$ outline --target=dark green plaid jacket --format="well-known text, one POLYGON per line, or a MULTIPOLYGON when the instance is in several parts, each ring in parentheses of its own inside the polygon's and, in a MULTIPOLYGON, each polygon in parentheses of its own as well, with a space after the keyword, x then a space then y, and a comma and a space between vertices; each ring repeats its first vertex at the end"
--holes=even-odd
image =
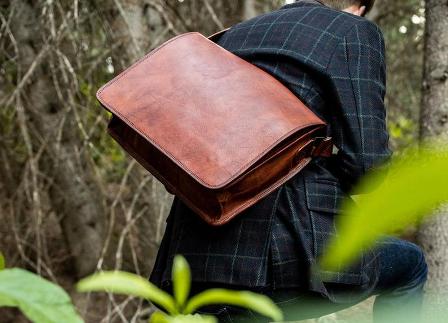
POLYGON ((317 158, 300 173, 264 199, 223 227, 208 227, 176 197, 167 221, 167 227, 150 280, 167 289, 170 280, 172 260, 175 254, 183 254, 190 263, 194 281, 241 286, 253 289, 293 287, 318 292, 336 302, 352 301, 369 293, 376 284, 378 273, 378 255, 375 249, 367 250, 357 264, 335 273, 319 271, 313 274, 310 270, 331 236, 338 233, 334 224, 342 198, 349 198, 348 192, 366 171, 388 159, 390 155, 384 103, 385 87, 385 52, 383 36, 378 26, 364 18, 328 8, 317 1, 305 0, 284 6, 280 9, 237 24, 224 34, 218 42, 221 46, 273 75, 290 89, 312 110, 329 124, 328 135, 332 136, 339 152, 331 158, 317 158))

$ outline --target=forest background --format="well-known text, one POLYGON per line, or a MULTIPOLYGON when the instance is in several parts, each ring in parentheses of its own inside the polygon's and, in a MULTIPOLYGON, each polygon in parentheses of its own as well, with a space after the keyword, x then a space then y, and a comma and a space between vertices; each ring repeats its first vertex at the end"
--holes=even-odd
MULTIPOLYGON (((105 132, 110 115, 96 102, 95 93, 98 88, 140 57, 173 36, 190 31, 198 31, 206 35, 284 5, 284 0, 36 0, 0 0, 0 248, 11 266, 26 268, 62 285, 71 295, 80 312, 88 322, 120 322, 135 321, 151 312, 152 308, 136 300, 108 295, 80 295, 74 291, 74 283, 80 278, 100 269, 120 269, 148 276, 155 259, 172 198, 154 178, 120 148, 105 132)), ((436 31, 448 18, 446 4, 439 0, 377 0, 377 5, 368 16, 383 29, 386 43, 388 76, 386 104, 392 148, 396 154, 425 137, 448 132, 448 103, 437 105, 427 99, 432 89, 442 85, 447 92, 448 65, 448 28, 436 31), (429 18, 436 22, 424 33, 429 18)), ((448 267, 447 243, 448 226, 443 219, 426 225, 416 224, 396 234, 424 246, 430 266, 430 286, 448 286, 447 279, 440 274, 448 267)), ((0 316, 12 322, 21 322, 19 311, 1 309, 0 316)))

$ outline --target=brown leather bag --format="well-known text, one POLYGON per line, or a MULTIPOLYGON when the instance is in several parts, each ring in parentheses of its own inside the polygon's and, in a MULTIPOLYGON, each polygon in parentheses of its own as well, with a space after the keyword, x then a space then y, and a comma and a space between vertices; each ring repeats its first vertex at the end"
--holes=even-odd
MULTIPOLYGON (((148 54, 105 85, 97 93, 98 100, 113 115, 108 126, 108 132, 123 148, 194 211, 211 225, 222 225, 276 189, 295 175, 307 165, 313 156, 331 156, 332 146, 330 138, 326 138, 326 124, 310 110, 290 91, 272 76, 221 47, 197 32, 190 32, 173 38, 148 54)), ((215 41, 222 33, 209 36, 215 41)))

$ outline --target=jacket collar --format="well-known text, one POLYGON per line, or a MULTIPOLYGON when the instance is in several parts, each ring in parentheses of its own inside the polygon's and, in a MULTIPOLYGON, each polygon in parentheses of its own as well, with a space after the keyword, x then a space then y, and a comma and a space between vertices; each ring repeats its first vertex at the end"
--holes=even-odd
POLYGON ((305 5, 321 5, 325 6, 325 4, 320 0, 298 0, 294 2, 283 6, 279 9, 286 9, 290 8, 299 7, 305 5))

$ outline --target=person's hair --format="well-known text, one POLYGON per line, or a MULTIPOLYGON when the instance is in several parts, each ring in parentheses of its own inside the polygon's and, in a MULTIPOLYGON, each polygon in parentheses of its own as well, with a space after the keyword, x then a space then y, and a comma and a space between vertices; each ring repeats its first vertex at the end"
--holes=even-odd
POLYGON ((372 8, 374 4, 375 0, 320 0, 321 2, 330 7, 338 10, 342 10, 351 6, 352 5, 359 4, 366 7, 366 11, 365 13, 369 12, 372 8))

